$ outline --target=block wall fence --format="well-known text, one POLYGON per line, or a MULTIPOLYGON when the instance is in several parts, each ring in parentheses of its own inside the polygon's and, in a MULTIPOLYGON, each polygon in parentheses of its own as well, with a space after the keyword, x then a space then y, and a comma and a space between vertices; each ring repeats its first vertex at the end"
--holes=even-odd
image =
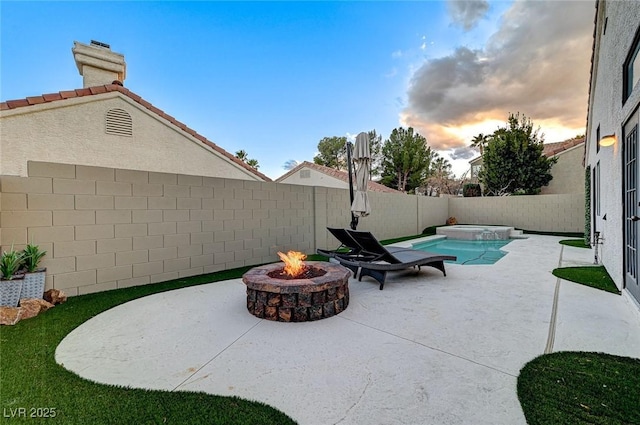
MULTIPOLYGON (((318 248, 332 248, 338 244, 326 231, 326 227, 348 227, 350 220, 348 190, 340 189, 282 184, 54 163, 28 162, 28 177, 0 176, 0 247, 3 251, 23 248, 27 242, 33 242, 48 252, 41 264, 47 268, 47 288, 63 289, 69 296, 158 282, 244 266, 276 261, 278 251, 297 250, 312 254, 318 248)), ((371 231, 380 239, 417 234, 426 227, 443 224, 450 215, 462 222, 472 224, 506 224, 532 230, 581 232, 584 224, 584 197, 580 195, 548 195, 496 198, 436 198, 371 192, 372 215, 361 220, 358 229, 371 231)))

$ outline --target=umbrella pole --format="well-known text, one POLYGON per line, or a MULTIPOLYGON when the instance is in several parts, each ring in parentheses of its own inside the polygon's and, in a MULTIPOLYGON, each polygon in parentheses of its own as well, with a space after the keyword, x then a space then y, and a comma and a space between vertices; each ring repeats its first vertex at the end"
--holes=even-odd
POLYGON ((354 194, 352 172, 352 143, 347 142, 347 155, 348 169, 349 181, 350 199, 350 203, 349 207, 351 214, 351 221, 350 226, 352 230, 356 230, 358 222, 358 217, 351 211, 351 207, 354 201, 354 194))

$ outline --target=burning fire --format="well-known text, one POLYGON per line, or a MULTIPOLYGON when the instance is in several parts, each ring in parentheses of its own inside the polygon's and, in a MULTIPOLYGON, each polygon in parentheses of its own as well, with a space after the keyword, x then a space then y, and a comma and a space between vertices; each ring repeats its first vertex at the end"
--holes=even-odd
POLYGON ((306 271, 306 266, 303 261, 306 257, 306 255, 300 252, 292 251, 288 251, 287 254, 281 253, 283 252, 278 252, 278 255, 285 264, 284 271, 287 275, 294 277, 302 274, 306 271))

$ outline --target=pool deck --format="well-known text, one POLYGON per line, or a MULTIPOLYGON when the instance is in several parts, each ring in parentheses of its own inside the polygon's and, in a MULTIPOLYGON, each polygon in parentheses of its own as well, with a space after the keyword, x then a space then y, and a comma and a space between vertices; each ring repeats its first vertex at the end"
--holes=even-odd
POLYGON ((594 256, 590 250, 559 245, 557 237, 535 236, 510 242, 504 249, 510 253, 493 265, 447 265, 447 276, 432 268, 391 273, 382 292, 373 279, 350 280, 350 305, 343 313, 320 321, 300 323, 280 323, 259 319, 246 312, 245 287, 239 279, 192 287, 145 297, 110 309, 81 325, 64 339, 56 351, 56 360, 82 377, 104 383, 173 391, 202 391, 213 394, 232 395, 264 402, 285 412, 301 425, 355 424, 526 424, 516 393, 517 376, 522 366, 542 353, 572 350, 595 351, 640 358, 640 311, 627 295, 615 295, 555 278, 550 271, 559 266, 591 264, 594 256))

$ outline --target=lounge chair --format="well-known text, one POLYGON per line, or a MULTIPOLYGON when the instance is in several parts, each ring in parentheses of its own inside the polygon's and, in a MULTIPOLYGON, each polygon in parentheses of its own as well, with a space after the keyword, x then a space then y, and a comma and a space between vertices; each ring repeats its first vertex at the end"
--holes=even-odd
MULTIPOLYGON (((370 255, 363 255, 363 248, 351 235, 347 229, 326 227, 327 229, 341 244, 334 250, 317 249, 316 253, 332 258, 337 256, 346 257, 366 257, 369 259, 375 259, 378 254, 370 255)), ((403 248, 393 247, 388 247, 389 252, 394 252, 398 250, 403 250, 403 248)))
POLYGON ((370 232, 345 230, 361 248, 361 253, 368 257, 373 256, 373 258, 361 259, 356 257, 336 256, 336 260, 353 271, 356 278, 356 270, 360 269, 359 281, 364 276, 370 276, 377 280, 380 284, 379 290, 383 289, 386 277, 388 271, 395 271, 417 266, 420 271, 420 266, 428 266, 436 268, 441 271, 446 276, 444 261, 449 260, 454 261, 458 258, 454 256, 437 254, 408 248, 396 248, 392 252, 382 245, 370 232))
POLYGON ((338 255, 344 255, 348 256, 353 255, 357 256, 362 249, 360 246, 349 234, 346 229, 334 228, 327 227, 327 229, 341 244, 334 250, 317 249, 317 253, 332 258, 338 255))

